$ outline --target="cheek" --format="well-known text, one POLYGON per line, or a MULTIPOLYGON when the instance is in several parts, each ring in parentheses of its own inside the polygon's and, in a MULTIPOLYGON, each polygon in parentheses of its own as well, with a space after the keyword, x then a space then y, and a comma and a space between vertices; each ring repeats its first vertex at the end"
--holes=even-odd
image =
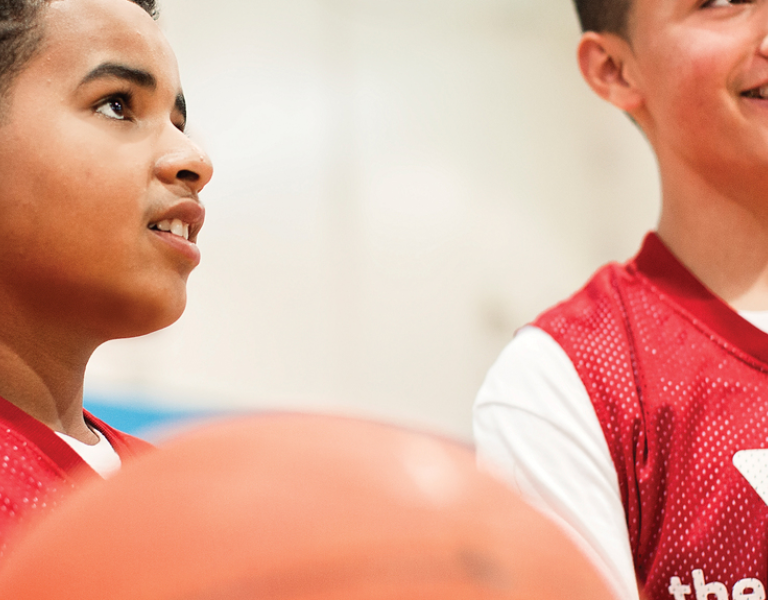
POLYGON ((0 192, 0 235, 5 247, 12 247, 14 259, 23 263, 35 263, 38 270, 72 269, 75 263, 94 271, 108 270, 111 264, 124 264, 130 251, 136 252, 137 238, 143 231, 143 179, 131 159, 86 147, 50 143, 43 149, 17 147, 16 157, 11 169, 0 168, 0 176, 8 183, 0 192))
POLYGON ((707 35, 693 41, 681 38, 653 57, 653 71, 649 80, 648 107, 657 124, 656 130, 660 136, 667 137, 669 142, 681 152, 685 153, 694 145, 708 144, 715 140, 732 134, 734 112, 736 99, 733 92, 732 78, 738 73, 740 57, 733 50, 739 43, 719 35, 707 35))
POLYGON ((63 219, 82 225, 119 231, 119 225, 126 219, 140 211, 146 182, 145 170, 139 162, 140 149, 109 144, 100 139, 85 139, 81 136, 63 136, 58 142, 49 146, 49 151, 37 157, 30 166, 38 172, 34 178, 37 196, 49 200, 49 210, 60 213, 63 219))
POLYGON ((700 114, 698 109, 703 108, 713 100, 713 86, 718 88, 721 78, 717 57, 712 49, 697 47, 684 46, 672 49, 670 55, 657 57, 655 78, 660 94, 657 110, 665 106, 674 111, 673 118, 684 118, 688 120, 691 116, 700 114))

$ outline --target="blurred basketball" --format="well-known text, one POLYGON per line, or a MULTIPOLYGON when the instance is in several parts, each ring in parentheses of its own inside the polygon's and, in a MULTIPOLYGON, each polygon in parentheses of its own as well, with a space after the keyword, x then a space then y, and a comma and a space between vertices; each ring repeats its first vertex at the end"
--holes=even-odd
POLYGON ((0 597, 21 600, 52 598, 63 600, 376 600, 409 599, 437 600, 562 598, 592 600, 610 599, 608 589, 571 542, 555 527, 499 483, 476 470, 473 452, 462 444, 377 423, 321 416, 273 415, 211 425, 169 443, 163 449, 127 467, 113 479, 86 488, 21 541, 7 561, 0 579, 0 597))

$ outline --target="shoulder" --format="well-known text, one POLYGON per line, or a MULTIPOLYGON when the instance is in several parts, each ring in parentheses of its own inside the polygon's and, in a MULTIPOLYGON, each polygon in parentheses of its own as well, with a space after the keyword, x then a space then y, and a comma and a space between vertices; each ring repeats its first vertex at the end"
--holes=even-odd
POLYGON ((3 423, 0 427, 0 490, 17 485, 16 481, 24 481, 37 488, 40 480, 63 480, 67 478, 65 471, 37 444, 22 431, 3 423), (34 478, 38 483, 31 483, 34 478))
POLYGON ((613 322, 620 321, 627 295, 632 293, 632 288, 643 283, 630 266, 611 262, 599 269, 582 288, 565 300, 548 309, 536 318, 533 324, 553 335, 556 339, 565 331, 578 331, 583 335, 594 332, 598 333, 613 322))
MULTIPOLYGON (((541 391, 554 392, 557 388, 559 399, 568 398, 578 395, 583 387, 569 357, 555 339, 547 332, 536 326, 526 326, 521 329, 504 349, 497 360, 488 372, 477 400, 477 405, 485 405, 497 403, 512 405, 539 413, 543 411, 549 412, 546 404, 536 400, 542 396, 541 391)), ((551 398, 553 394, 549 393, 545 396, 551 398)))
MULTIPOLYGON (((590 455, 602 455, 605 442, 590 397, 569 357, 551 336, 537 327, 527 326, 520 330, 503 351, 488 373, 476 397, 473 414, 474 436, 480 460, 491 468, 518 461, 528 454, 546 452, 554 461, 563 448, 558 448, 561 440, 566 446, 577 445, 590 455)), ((515 480, 508 471, 503 478, 515 480)))
POLYGON ((15 533, 20 525, 31 523, 57 505, 68 494, 74 489, 75 483, 68 473, 36 444, 25 436, 23 432, 4 424, 0 428, 0 558, 4 555, 7 542, 15 533))
POLYGON ((570 358, 558 343, 546 332, 534 326, 523 327, 504 350, 489 371, 478 393, 474 408, 474 432, 479 451, 494 461, 492 455, 499 453, 504 454, 508 449, 495 447, 499 444, 507 447, 512 436, 525 437, 542 435, 549 440, 562 436, 586 449, 588 454, 603 454, 604 439, 591 400, 579 375, 570 358))

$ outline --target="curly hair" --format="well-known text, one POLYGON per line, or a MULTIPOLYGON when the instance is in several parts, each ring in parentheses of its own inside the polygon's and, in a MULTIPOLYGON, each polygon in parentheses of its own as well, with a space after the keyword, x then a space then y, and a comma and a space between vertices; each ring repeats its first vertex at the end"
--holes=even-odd
POLYGON ((614 33, 628 40, 629 21, 633 0, 574 0, 582 30, 589 31, 614 33))
MULTIPOLYGON (((0 0, 0 100, 6 94, 14 78, 34 55, 42 40, 43 34, 40 25, 40 13, 50 0, 0 0)), ((157 18, 158 10, 156 0, 128 0, 143 8, 152 18, 157 18)))

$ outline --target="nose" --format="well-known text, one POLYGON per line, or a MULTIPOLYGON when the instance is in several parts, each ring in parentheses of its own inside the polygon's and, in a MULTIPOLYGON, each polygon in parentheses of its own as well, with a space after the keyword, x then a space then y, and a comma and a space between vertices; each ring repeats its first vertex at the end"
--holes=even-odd
POLYGON ((213 168, 210 158, 202 149, 182 132, 173 126, 169 134, 173 142, 166 145, 166 150, 162 152, 155 165, 156 177, 168 185, 180 185, 185 187, 194 194, 198 194, 211 179, 213 172, 213 168))

